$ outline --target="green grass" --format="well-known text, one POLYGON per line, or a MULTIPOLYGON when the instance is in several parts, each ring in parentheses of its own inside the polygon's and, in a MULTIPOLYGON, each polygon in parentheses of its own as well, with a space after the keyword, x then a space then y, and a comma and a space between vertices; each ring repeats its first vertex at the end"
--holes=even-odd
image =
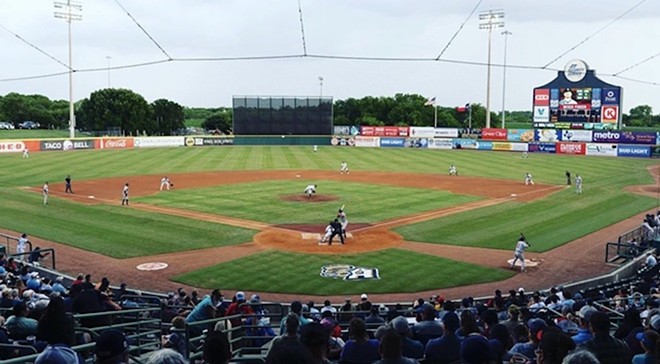
POLYGON ((513 273, 509 271, 482 267, 470 264, 457 262, 429 255, 396 249, 390 249, 385 251, 354 255, 307 255, 273 251, 263 252, 178 276, 174 279, 178 282, 211 289, 220 287, 232 290, 245 290, 255 292, 284 292, 320 295, 356 294, 363 292, 376 293, 403 292, 413 292, 501 280, 510 277, 513 273), (380 280, 368 280, 352 281, 320 277, 320 267, 330 264, 347 264, 360 267, 379 268, 380 280))
POLYGON ((0 219, 4 228, 16 231, 23 231, 29 234, 117 258, 125 258, 221 246, 227 246, 251 241, 255 231, 247 229, 160 214, 155 214, 120 206, 101 205, 89 206, 51 197, 48 206, 44 206, 39 194, 3 187, 0 191, 3 197, 3 207, 0 211, 0 219))
MULTIPOLYGON (((29 130, 15 129, 13 130, 0 130, 0 139, 35 139, 44 138, 42 139, 51 138, 68 138, 70 134, 68 130, 53 130, 37 129, 29 130)), ((78 137, 86 137, 78 133, 75 135, 78 137)))
POLYGON ((260 221, 273 224, 294 223, 326 223, 338 207, 346 204, 350 222, 369 223, 468 202, 480 199, 476 197, 453 194, 445 191, 373 185, 369 184, 334 181, 319 181, 318 195, 331 195, 339 198, 339 200, 315 203, 283 201, 280 197, 286 195, 302 194, 302 190, 306 185, 317 182, 295 179, 222 186, 189 190, 174 190, 159 194, 134 199, 136 201, 240 218, 260 221))

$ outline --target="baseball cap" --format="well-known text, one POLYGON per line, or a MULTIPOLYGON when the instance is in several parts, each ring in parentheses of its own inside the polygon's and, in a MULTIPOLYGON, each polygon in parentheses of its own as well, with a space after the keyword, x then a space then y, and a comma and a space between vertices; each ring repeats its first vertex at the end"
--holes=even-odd
POLYGON ((81 362, 77 354, 74 350, 67 346, 61 344, 57 344, 52 346, 48 345, 44 350, 36 359, 35 364, 72 364, 81 362))
POLYGON ((245 301, 245 293, 241 291, 237 291, 235 296, 238 301, 245 301))
POLYGON ((651 327, 656 330, 659 331, 660 331, 660 315, 656 315, 652 316, 649 322, 651 327))
POLYGON ((528 321, 528 326, 531 336, 532 334, 535 338, 536 337, 538 333, 547 327, 547 325, 545 321, 541 319, 537 318, 533 318, 528 321))
POLYGON ((511 304, 508 309, 508 312, 511 314, 518 314, 520 311, 518 306, 514 304, 511 304))
POLYGON ((460 354, 461 361, 464 363, 473 364, 480 364, 490 360, 490 347, 486 338, 481 335, 477 334, 475 335, 470 335, 461 343, 460 354))
POLYGON ((657 341, 659 337, 658 333, 654 331, 650 330, 645 330, 647 331, 640 332, 636 334, 636 339, 642 342, 646 348, 647 349, 654 352, 657 345, 657 341))
POLYGON ((367 300, 368 298, 367 294, 366 293, 362 293, 364 294, 360 294, 362 295, 360 296, 361 300, 367 300))
POLYGON ((523 292, 524 294, 525 290, 523 287, 522 288, 521 286, 518 290, 518 292, 523 292))
POLYGON ((593 314, 598 311, 593 307, 588 305, 584 305, 579 311, 577 316, 581 318, 588 322, 591 318, 593 314))
POLYGON ((259 304, 261 303, 260 298, 261 297, 257 294, 253 294, 251 297, 250 302, 250 304, 259 304))
POLYGON ((102 359, 108 359, 120 355, 129 349, 129 344, 123 332, 116 329, 112 329, 103 331, 96 342, 95 350, 97 358, 102 359))
POLYGON ((425 303, 417 309, 418 314, 419 313, 423 313, 433 315, 435 315, 435 308, 432 304, 428 303, 425 303))
POLYGON ((391 327, 395 329, 399 334, 406 334, 409 330, 409 326, 408 322, 406 318, 402 316, 397 317, 391 321, 391 327))

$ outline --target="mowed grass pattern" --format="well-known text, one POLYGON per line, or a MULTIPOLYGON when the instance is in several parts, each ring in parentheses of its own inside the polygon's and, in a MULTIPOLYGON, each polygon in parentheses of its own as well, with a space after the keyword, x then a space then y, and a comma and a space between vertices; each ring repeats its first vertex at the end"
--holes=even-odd
POLYGON ((221 186, 188 190, 173 190, 155 195, 133 199, 142 202, 265 222, 273 224, 295 223, 326 224, 334 215, 340 206, 345 205, 350 222, 369 223, 463 203, 479 199, 478 197, 458 195, 444 191, 385 186, 377 186, 368 184, 336 181, 310 181, 296 179, 221 186), (340 200, 324 202, 307 202, 283 201, 280 196, 301 195, 305 186, 314 183, 319 185, 316 199, 322 195, 332 195, 340 200))
POLYGON ((414 292, 469 284, 503 280, 511 276, 512 272, 505 270, 492 269, 423 254, 396 249, 389 249, 385 251, 355 255, 306 255, 273 251, 263 252, 175 277, 176 282, 212 289, 220 287, 224 289, 257 292, 287 292, 300 294, 329 295, 369 293, 414 292), (320 276, 321 267, 332 264, 347 264, 359 267, 379 268, 380 279, 349 281, 341 279, 324 278, 320 276))

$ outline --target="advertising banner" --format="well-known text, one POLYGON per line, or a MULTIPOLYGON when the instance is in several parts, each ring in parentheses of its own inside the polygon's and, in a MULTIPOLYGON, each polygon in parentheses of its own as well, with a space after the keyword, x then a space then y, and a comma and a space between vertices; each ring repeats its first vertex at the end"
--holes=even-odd
POLYGON ((657 141, 657 132, 641 132, 619 131, 593 131, 593 141, 603 143, 614 143, 637 144, 642 144, 655 145, 657 141))
POLYGON ((408 136, 408 127, 386 126, 361 126, 361 136, 377 136, 398 137, 396 136, 404 137, 408 136))
POLYGON ((553 109, 558 109, 559 105, 559 89, 551 89, 550 98, 550 108, 553 109))
POLYGON ((534 92, 534 106, 549 106, 550 104, 550 90, 548 89, 535 89, 534 92))
POLYGON ((435 135, 435 128, 431 127, 410 127, 409 130, 409 135, 410 137, 419 138, 433 138, 435 135))
POLYGON ((477 147, 476 142, 477 144, 477 140, 473 139, 467 139, 457 138, 452 140, 453 143, 456 149, 476 149, 477 147))
POLYGON ((550 111, 548 106, 534 106, 533 117, 533 121, 536 122, 546 122, 550 121, 550 111))
POLYGON ((656 145, 660 145, 660 132, 657 132, 656 135, 656 145))
POLYGON ((528 143, 508 143, 510 148, 509 150, 519 152, 524 152, 528 151, 528 143))
POLYGON ((333 135, 351 135, 350 133, 351 127, 349 126, 334 126, 333 129, 333 135))
POLYGON ((493 148, 493 142, 480 140, 476 142, 476 149, 481 150, 492 150, 493 148))
POLYGON ((511 143, 505 142, 494 142, 493 145, 493 150, 500 151, 510 151, 512 150, 512 146, 511 143))
POLYGON ((415 148, 428 148, 428 138, 405 138, 404 141, 404 147, 415 148))
POLYGON ((95 145, 95 141, 92 139, 68 139, 64 140, 44 140, 40 141, 40 151, 58 151, 90 149, 94 149, 95 145))
POLYGON ((134 147, 137 148, 166 147, 177 147, 184 146, 184 136, 172 136, 170 137, 138 137, 134 138, 134 147))
POLYGON ((355 140, 353 137, 341 136, 334 136, 331 140, 331 145, 336 146, 355 146, 355 140))
POLYGON ((225 137, 185 137, 185 146, 215 146, 234 145, 234 137, 223 136, 225 137))
POLYGON ((381 137, 380 140, 380 147, 404 147, 405 143, 405 139, 401 138, 395 138, 381 137))
POLYGON ((534 140, 544 142, 554 142, 561 141, 561 132, 560 130, 552 129, 541 129, 540 131, 538 128, 535 132, 534 140))
POLYGON ((617 157, 642 157, 647 158, 651 157, 651 147, 647 146, 631 145, 618 145, 617 152, 617 157))
POLYGON ((0 140, 0 153, 5 153, 22 152, 26 147, 23 141, 19 140, 0 140))
POLYGON ((571 141, 576 142, 574 141, 585 142, 592 142, 592 131, 588 130, 561 130, 561 141, 571 141))
POLYGON ((380 145, 378 137, 374 137, 356 136, 354 140, 355 140, 355 146, 358 147, 377 147, 380 145))
POLYGON ((454 145, 452 139, 447 139, 435 138, 433 139, 429 139, 429 143, 428 148, 433 149, 452 149, 454 145))
POLYGON ((483 128, 482 131, 482 136, 481 138, 485 140, 507 140, 507 129, 493 128, 483 128))
POLYGON ((604 123, 616 123, 618 122, 619 112, 619 106, 615 105, 605 105, 602 107, 602 111, 601 122, 604 123))
POLYGON ((455 138, 459 136, 459 133, 457 128, 435 128, 433 137, 438 138, 455 138))
POLYGON ((586 143, 586 155, 593 156, 600 156, 617 157, 617 144, 606 144, 586 143))
POLYGON ((605 88, 604 90, 603 88, 602 100, 602 104, 605 105, 619 105, 620 103, 620 89, 616 88, 605 88))
POLYGON ((507 132, 507 140, 512 141, 520 141, 529 142, 534 140, 534 130, 532 129, 508 129, 507 132))
POLYGON ((599 88, 592 88, 592 96, 591 105, 592 109, 596 109, 601 107, 602 106, 601 97, 601 89, 599 88))
POLYGON ((132 137, 127 137, 125 138, 100 138, 95 140, 95 147, 98 149, 126 149, 134 147, 134 142, 132 137))
POLYGON ((556 142, 556 153, 561 154, 571 154, 584 155, 586 151, 586 143, 566 142, 556 142))
POLYGON ((530 152, 547 153, 556 153, 556 143, 544 142, 536 142, 534 143, 529 143, 528 146, 528 151, 530 152))

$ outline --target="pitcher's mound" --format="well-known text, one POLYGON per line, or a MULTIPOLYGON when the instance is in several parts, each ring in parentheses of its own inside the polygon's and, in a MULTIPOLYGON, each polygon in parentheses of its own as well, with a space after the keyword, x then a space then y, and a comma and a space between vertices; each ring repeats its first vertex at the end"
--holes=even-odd
POLYGON ((339 199, 339 197, 333 195, 329 195, 323 194, 324 195, 316 194, 309 198, 305 195, 299 194, 294 195, 283 195, 279 198, 284 201, 302 202, 307 203, 314 203, 323 202, 334 201, 339 199))

